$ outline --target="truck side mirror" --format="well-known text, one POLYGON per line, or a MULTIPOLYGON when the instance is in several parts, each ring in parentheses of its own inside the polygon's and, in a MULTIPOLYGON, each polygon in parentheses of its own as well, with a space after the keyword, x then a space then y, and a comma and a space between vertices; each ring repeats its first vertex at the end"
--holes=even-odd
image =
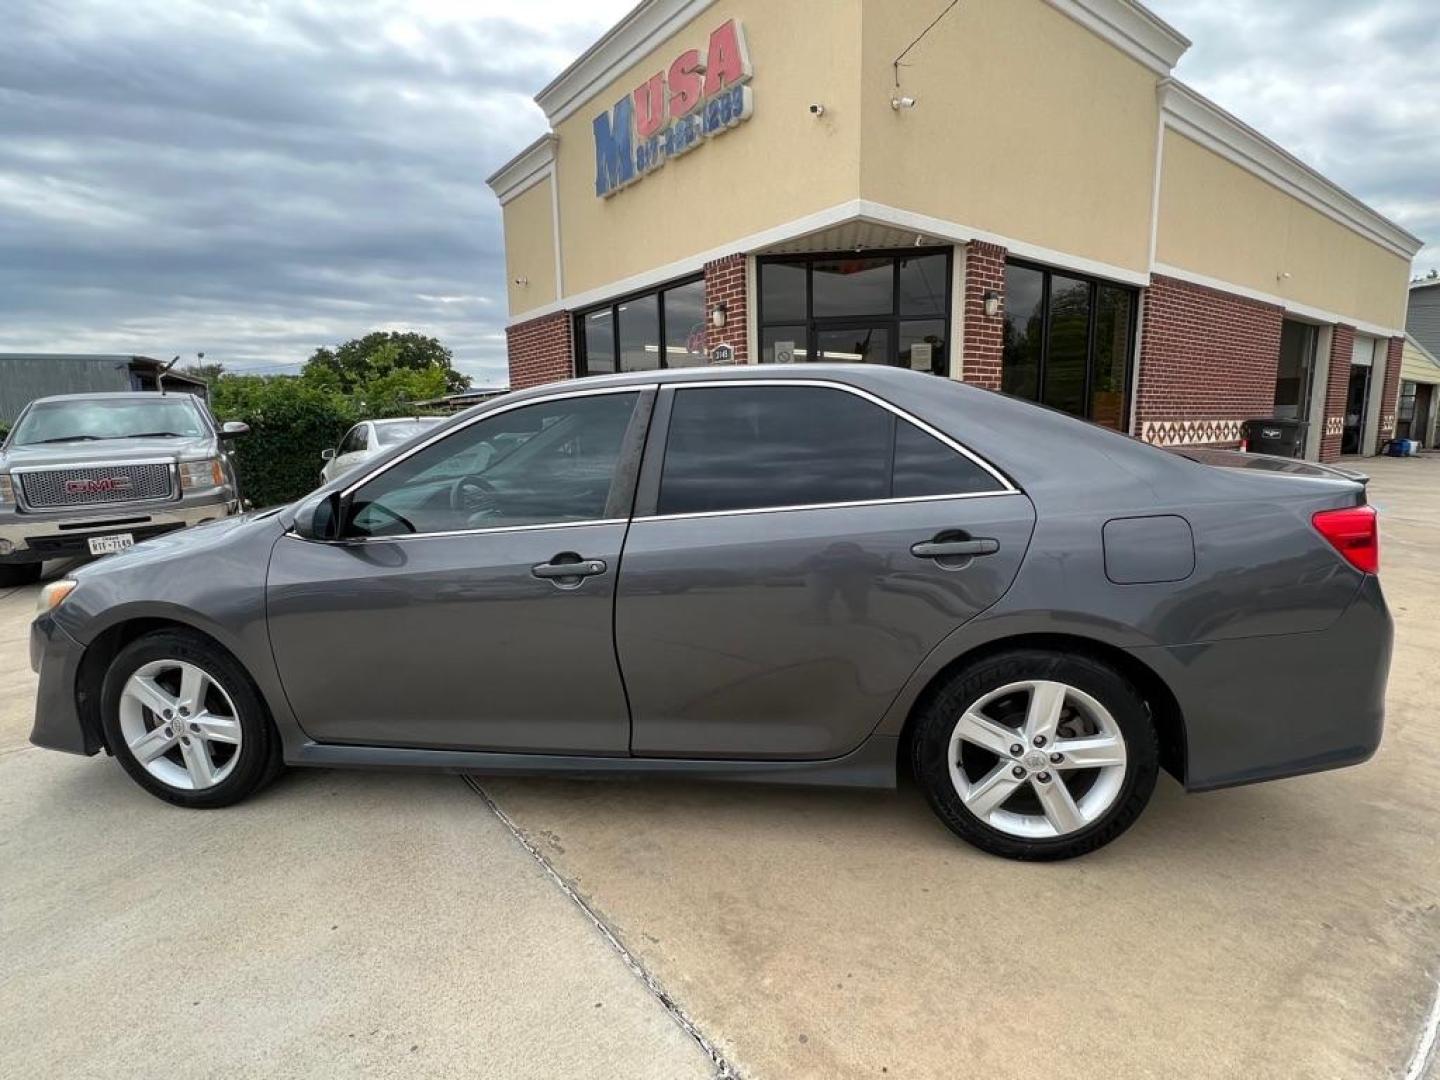
POLYGON ((250 426, 246 423, 237 421, 229 421, 222 424, 220 433, 222 437, 231 438, 244 436, 249 434, 251 430, 250 426))
POLYGON ((321 451, 320 458, 324 461, 328 461, 333 460, 336 456, 336 450, 332 448, 328 448, 321 451))

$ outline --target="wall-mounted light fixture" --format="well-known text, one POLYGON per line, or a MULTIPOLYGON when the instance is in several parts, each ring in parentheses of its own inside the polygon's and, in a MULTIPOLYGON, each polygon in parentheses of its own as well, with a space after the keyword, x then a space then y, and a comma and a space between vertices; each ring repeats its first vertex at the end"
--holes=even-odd
POLYGON ((898 112, 904 110, 913 109, 916 104, 916 98, 908 96, 893 96, 890 102, 892 109, 898 112))
POLYGON ((1292 276, 1290 272, 1286 271, 1281 271, 1276 274, 1277 281, 1284 281, 1290 279, 1292 276))
POLYGON ((518 287, 527 287, 529 283, 528 277, 520 276, 513 279, 513 284, 518 287))
POLYGON ((1000 296, 993 290, 989 290, 983 296, 983 309, 986 317, 993 318, 998 314, 1000 305, 1000 296))
POLYGON ((727 303, 722 301, 713 308, 711 312, 711 323, 717 329, 725 327, 727 320, 728 307, 727 303))

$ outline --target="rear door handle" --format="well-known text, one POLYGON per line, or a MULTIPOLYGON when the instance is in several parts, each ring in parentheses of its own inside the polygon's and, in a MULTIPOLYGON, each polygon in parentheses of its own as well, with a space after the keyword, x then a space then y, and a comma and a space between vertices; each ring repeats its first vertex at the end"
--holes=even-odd
POLYGON ((918 542, 910 548, 912 555, 921 558, 947 558, 981 556, 999 552, 999 542, 991 538, 977 538, 973 539, 918 542))
POLYGON ((596 559, 580 559, 576 556, 570 561, 564 561, 564 556, 556 556, 554 561, 539 564, 532 567, 531 572, 534 577, 545 579, 579 579, 606 573, 607 566, 604 561, 596 559))

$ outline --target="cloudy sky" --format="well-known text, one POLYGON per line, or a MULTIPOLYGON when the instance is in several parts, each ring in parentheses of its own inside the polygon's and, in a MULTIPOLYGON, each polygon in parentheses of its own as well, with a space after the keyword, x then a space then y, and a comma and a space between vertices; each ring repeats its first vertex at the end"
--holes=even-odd
MULTIPOLYGON (((504 381, 504 271, 499 212, 483 178, 545 128, 531 95, 631 6, 626 0, 0 0, 0 351, 110 351, 189 357, 200 351, 236 370, 294 370, 312 350, 378 328, 413 328, 441 337, 478 384, 504 381)), ((1151 7, 1197 42, 1178 69, 1181 76, 1413 232, 1440 242, 1440 20, 1433 0, 1152 0, 1151 7)), ((1417 269, 1440 266, 1440 244, 1430 244, 1417 269)))

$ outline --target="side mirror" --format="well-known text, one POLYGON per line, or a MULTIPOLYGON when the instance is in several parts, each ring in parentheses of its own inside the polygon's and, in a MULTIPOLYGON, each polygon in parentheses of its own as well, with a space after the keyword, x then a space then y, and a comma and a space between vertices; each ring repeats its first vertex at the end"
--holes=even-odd
POLYGON ((230 421, 222 424, 220 432, 222 437, 241 437, 249 434, 251 430, 250 426, 246 423, 237 421, 230 421))
POLYGON ((293 526, 295 534, 304 539, 322 541, 337 540, 340 531, 341 511, 341 497, 339 492, 331 492, 324 495, 310 497, 297 510, 293 526))
POLYGON ((332 448, 328 448, 321 451, 320 458, 324 461, 328 461, 333 460, 336 456, 336 450, 332 448))

